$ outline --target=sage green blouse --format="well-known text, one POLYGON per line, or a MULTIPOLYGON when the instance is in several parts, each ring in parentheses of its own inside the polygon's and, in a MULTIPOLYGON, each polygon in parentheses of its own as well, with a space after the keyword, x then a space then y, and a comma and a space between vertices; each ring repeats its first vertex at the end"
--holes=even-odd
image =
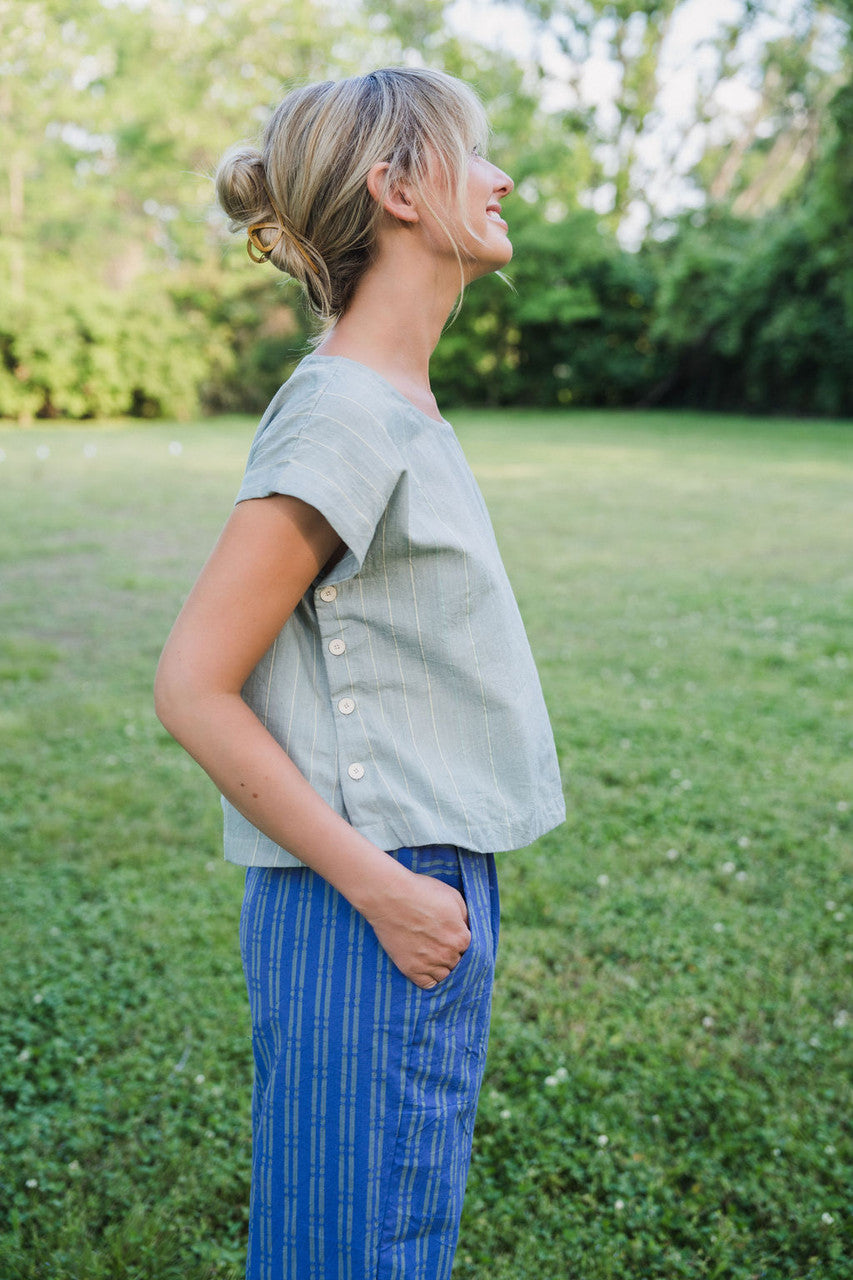
MULTIPOLYGON (((312 585, 244 686, 243 697, 323 798, 367 838, 383 849, 448 843, 481 853, 522 847, 564 820, 565 810, 553 737, 530 648, 484 502, 450 423, 429 418, 378 373, 348 358, 314 355, 306 356, 269 405, 255 437, 237 502, 278 493, 294 495, 321 511, 348 548, 341 561, 312 585)), ((292 866, 300 863, 225 802, 225 858, 243 865, 292 866)))

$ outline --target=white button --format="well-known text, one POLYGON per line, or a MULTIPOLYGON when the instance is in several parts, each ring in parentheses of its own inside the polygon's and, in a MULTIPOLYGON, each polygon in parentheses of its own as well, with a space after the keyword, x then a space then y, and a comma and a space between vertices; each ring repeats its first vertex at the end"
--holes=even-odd
POLYGON ((343 698, 338 703, 338 709, 342 714, 347 715, 351 714, 355 709, 355 702, 349 698, 343 698))
POLYGON ((354 780, 359 780, 363 778, 365 771, 363 766, 359 763, 354 763, 349 766, 347 771, 350 778, 354 780))
POLYGON ((335 586, 329 585, 320 589, 318 593, 320 599, 324 602, 331 602, 335 600, 337 596, 337 590, 335 586))
POLYGON ((329 651, 334 655, 339 656, 343 654, 346 650, 346 645, 344 641, 338 638, 330 641, 328 647, 329 651))

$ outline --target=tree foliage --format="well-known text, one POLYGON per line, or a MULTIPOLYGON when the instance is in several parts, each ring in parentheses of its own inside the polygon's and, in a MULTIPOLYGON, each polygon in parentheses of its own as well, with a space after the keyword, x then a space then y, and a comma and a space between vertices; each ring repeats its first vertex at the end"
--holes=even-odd
MULTIPOLYGON (((187 414, 196 410, 261 409, 305 347, 309 327, 296 288, 270 269, 253 268, 212 207, 211 172, 226 145, 259 132, 268 111, 290 84, 391 63, 426 61, 475 83, 491 114, 494 157, 517 181, 509 212, 515 251, 510 288, 496 278, 476 282, 435 354, 433 383, 444 400, 613 405, 657 403, 837 414, 853 413, 853 257, 851 239, 853 84, 850 36, 853 0, 800 0, 790 30, 758 36, 778 0, 743 0, 742 17, 711 40, 716 61, 681 132, 705 129, 702 153, 686 176, 700 196, 701 209, 674 219, 660 214, 651 193, 644 141, 660 122, 664 43, 686 0, 517 0, 562 56, 562 105, 543 108, 543 92, 554 90, 554 63, 461 38, 448 23, 449 0, 365 0, 348 8, 319 0, 26 0, 0 0, 0 415, 10 417, 187 414), (733 138, 720 131, 714 89, 743 70, 748 58, 756 107, 733 138), (582 71, 593 56, 609 58, 617 72, 612 111, 593 110, 582 96, 582 71), (617 237, 627 215, 645 203, 649 220, 646 241, 630 252, 617 237), (825 32, 830 16, 836 20, 837 54, 827 61, 825 32)), ((671 162, 684 138, 674 129, 671 162)))

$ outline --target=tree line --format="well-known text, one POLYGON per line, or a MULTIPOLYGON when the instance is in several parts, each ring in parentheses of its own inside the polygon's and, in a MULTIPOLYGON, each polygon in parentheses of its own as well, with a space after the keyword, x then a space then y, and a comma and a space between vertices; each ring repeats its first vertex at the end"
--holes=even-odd
POLYGON ((745 0, 741 18, 708 41, 713 58, 675 150, 699 129, 703 145, 678 181, 690 183, 694 206, 674 215, 656 206, 643 144, 659 118, 666 39, 686 0, 518 0, 536 43, 515 55, 453 32, 444 0, 361 0, 359 7, 304 0, 0 0, 0 272, 0 416, 19 420, 260 410, 305 349, 310 328, 295 287, 269 268, 253 267, 212 206, 211 172, 226 145, 260 131, 266 113, 289 84, 418 59, 475 83, 493 120, 493 156, 517 183, 506 209, 515 251, 508 285, 495 277, 476 282, 434 356, 434 389, 445 403, 688 407, 844 417, 853 413, 853 152, 852 0, 797 0, 780 27, 777 0, 745 0), (734 135, 721 129, 720 87, 737 75, 752 77, 754 109, 734 135), (584 99, 578 77, 602 49, 616 75, 610 112, 597 111, 584 99), (625 219, 638 217, 645 228, 637 243, 625 244, 625 219))

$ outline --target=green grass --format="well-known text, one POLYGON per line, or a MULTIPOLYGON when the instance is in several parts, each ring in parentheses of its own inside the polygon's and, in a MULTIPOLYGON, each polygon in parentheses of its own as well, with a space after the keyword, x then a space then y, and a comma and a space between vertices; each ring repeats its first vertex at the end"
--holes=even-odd
MULTIPOLYGON (((671 414, 456 413, 454 420, 487 498, 539 663, 565 774, 570 819, 531 850, 502 856, 503 930, 491 1048, 454 1280, 849 1280, 851 1218, 851 751, 850 648, 852 425, 671 414)), ((242 875, 221 861, 218 805, 211 785, 155 722, 149 690, 160 645, 236 493, 253 423, 235 419, 188 426, 61 427, 0 432, 0 681, 2 903, 0 1279, 5 1280, 199 1280, 240 1275, 248 1198, 250 1042, 236 936, 242 875)))

